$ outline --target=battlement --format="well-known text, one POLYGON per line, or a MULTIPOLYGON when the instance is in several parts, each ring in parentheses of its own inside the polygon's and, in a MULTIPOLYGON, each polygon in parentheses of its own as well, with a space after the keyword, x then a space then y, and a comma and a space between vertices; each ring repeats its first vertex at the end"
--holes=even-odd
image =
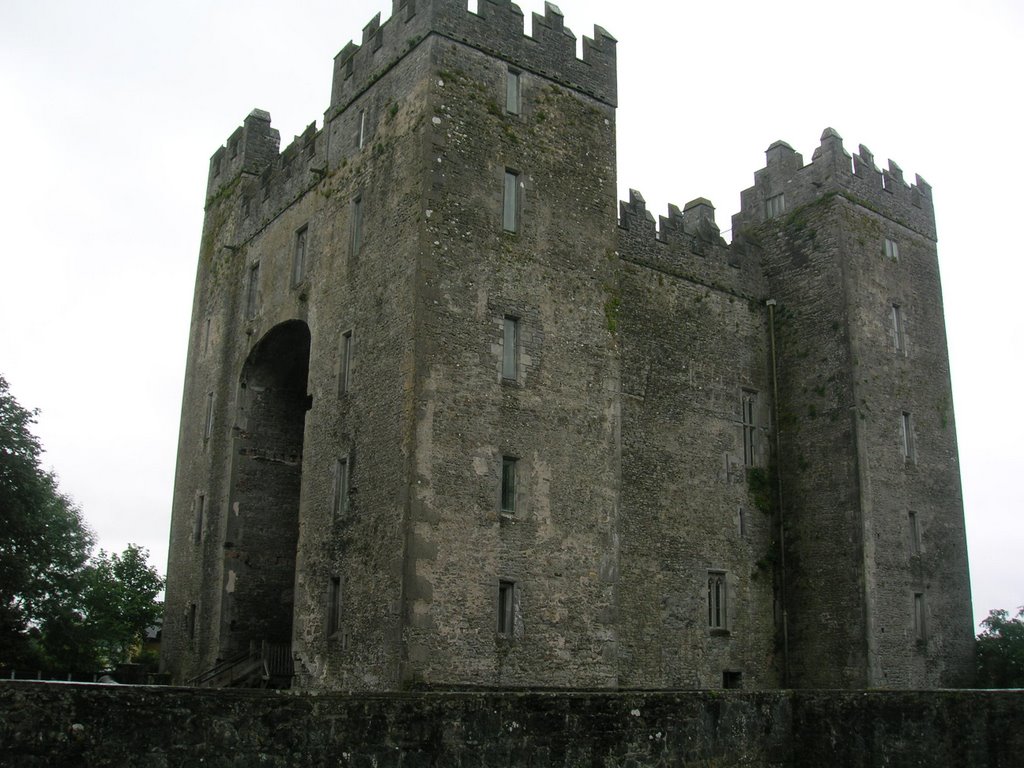
POLYGON ((741 210, 733 219, 733 230, 738 232, 745 227, 756 226, 830 194, 840 193, 921 234, 935 239, 935 224, 931 187, 918 175, 913 185, 905 183, 903 170, 890 159, 887 169, 878 169, 873 155, 863 144, 852 157, 844 148, 842 138, 833 128, 827 128, 822 134, 820 146, 813 153, 811 163, 804 165, 802 156, 787 143, 780 141, 773 143, 766 152, 766 167, 756 172, 754 186, 741 192, 741 210))
POLYGON ((208 178, 207 199, 213 197, 227 184, 233 181, 240 173, 259 174, 277 158, 280 142, 280 132, 271 127, 271 115, 262 109, 254 109, 245 119, 243 124, 231 134, 225 145, 221 146, 211 157, 208 178))
MULTIPOLYGON (((393 0, 392 17, 383 23, 379 13, 364 27, 360 45, 350 41, 336 56, 328 123, 429 34, 439 34, 479 49, 612 105, 616 104, 616 40, 598 26, 593 39, 584 37, 582 59, 576 58, 576 37, 565 27, 562 13, 553 3, 546 3, 544 15, 532 14, 532 36, 524 36, 523 11, 509 0, 480 0, 477 14, 469 11, 464 0, 393 0)), ((270 188, 280 189, 279 180, 290 181, 297 163, 309 165, 313 157, 322 151, 314 123, 280 155, 280 133, 271 126, 270 113, 256 108, 211 158, 206 200, 213 198, 242 174, 260 175, 264 201, 277 195, 270 188)), ((326 158, 316 160, 317 168, 326 169, 326 158)))
POLYGON ((231 136, 226 145, 218 149, 211 160, 207 199, 208 203, 222 191, 234 185, 243 176, 243 182, 239 188, 241 237, 274 217, 312 184, 318 181, 326 171, 327 151, 314 121, 282 151, 278 152, 280 133, 272 127, 270 114, 262 110, 254 110, 231 136))
POLYGON ((629 202, 620 202, 619 233, 619 252, 622 258, 729 292, 750 297, 760 297, 761 271, 754 257, 743 250, 729 247, 721 236, 712 203, 704 197, 688 202, 681 211, 676 205, 668 205, 668 216, 659 216, 657 220, 648 210, 643 196, 637 190, 630 190, 629 202))
POLYGON ((477 13, 469 12, 465 0, 393 0, 392 17, 383 23, 378 13, 364 29, 361 44, 350 42, 335 56, 333 85, 328 119, 344 109, 381 75, 430 34, 439 34, 505 60, 517 67, 543 76, 615 107, 617 100, 616 69, 616 40, 605 30, 595 25, 594 38, 583 37, 583 59, 576 57, 576 37, 564 24, 563 14, 553 3, 545 3, 545 15, 532 14, 532 35, 524 35, 524 14, 520 8, 509 0, 480 0, 477 13))

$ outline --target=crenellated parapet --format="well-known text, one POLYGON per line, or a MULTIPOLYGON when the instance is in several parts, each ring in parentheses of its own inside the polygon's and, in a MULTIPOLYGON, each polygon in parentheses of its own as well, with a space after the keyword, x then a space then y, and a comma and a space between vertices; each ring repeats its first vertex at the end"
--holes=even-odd
POLYGON ((271 127, 271 115, 262 109, 254 109, 245 119, 243 124, 232 133, 225 145, 221 146, 211 157, 208 177, 207 200, 213 198, 227 185, 233 182, 242 173, 259 174, 279 157, 280 132, 271 127))
POLYGON ((657 220, 648 210, 643 196, 637 190, 630 190, 629 202, 620 202, 618 249, 621 258, 644 265, 718 289, 752 298, 760 297, 762 282, 761 269, 755 257, 743 249, 730 247, 721 236, 715 217, 715 208, 708 199, 700 198, 690 201, 681 211, 676 205, 668 205, 668 216, 659 216, 657 220))
MULTIPOLYGON (((455 40, 506 60, 515 67, 541 75, 614 106, 616 98, 616 40, 598 26, 593 38, 584 38, 582 59, 576 57, 576 37, 565 27, 563 15, 555 5, 547 2, 544 15, 533 14, 531 36, 524 35, 523 11, 509 0, 480 0, 477 14, 468 10, 463 0, 393 0, 392 17, 382 23, 379 13, 364 27, 360 45, 350 41, 335 58, 331 102, 325 118, 328 124, 384 74, 431 33, 455 40)), ((280 133, 271 126, 270 113, 256 108, 211 158, 206 199, 210 202, 242 175, 259 176, 260 193, 244 201, 247 213, 255 207, 274 208, 276 198, 285 196, 298 177, 309 178, 309 172, 326 171, 326 146, 314 124, 280 154, 280 133)))
POLYGON ((229 188, 236 194, 240 213, 238 237, 243 238, 270 220, 323 177, 326 171, 327 155, 322 133, 313 122, 282 151, 278 152, 279 132, 271 127, 270 114, 262 110, 254 110, 212 158, 207 200, 208 204, 221 192, 229 188))
POLYGON ((350 42, 335 57, 331 102, 328 118, 343 110, 378 78, 428 35, 438 34, 501 58, 517 67, 543 76, 614 106, 617 101, 616 68, 616 40, 601 27, 595 27, 593 38, 583 37, 583 59, 576 56, 576 37, 564 24, 563 14, 555 5, 546 2, 544 15, 533 14, 531 36, 524 35, 524 14, 520 8, 509 0, 480 0, 477 14, 469 11, 464 0, 393 0, 392 17, 383 23, 378 13, 364 29, 361 44, 350 42))
POLYGON ((782 140, 774 143, 766 150, 766 166, 755 173, 755 185, 741 193, 741 211, 733 217, 733 229, 737 233, 750 226, 756 226, 828 195, 838 193, 932 239, 936 237, 931 187, 918 175, 912 185, 905 181, 902 169, 890 160, 887 169, 878 169, 871 152, 863 145, 852 156, 845 150, 842 139, 835 130, 827 128, 822 135, 820 145, 813 153, 811 163, 804 165, 802 156, 782 140))

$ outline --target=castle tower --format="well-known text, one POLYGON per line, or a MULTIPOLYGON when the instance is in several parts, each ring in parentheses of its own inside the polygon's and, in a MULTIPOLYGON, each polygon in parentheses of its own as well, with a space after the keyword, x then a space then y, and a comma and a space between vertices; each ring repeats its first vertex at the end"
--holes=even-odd
POLYGON ((336 58, 331 100, 322 130, 311 127, 280 153, 268 114, 256 110, 212 158, 185 389, 171 540, 163 664, 182 683, 218 665, 279 648, 294 661, 295 683, 301 687, 358 690, 429 684, 608 686, 617 684, 613 616, 618 468, 617 357, 604 314, 615 222, 615 40, 598 28, 577 60, 575 39, 552 4, 524 36, 522 11, 506 0, 483 0, 476 15, 456 0, 397 0, 386 24, 375 18, 336 58))
POLYGON ((909 186, 897 165, 879 171, 866 147, 850 158, 837 132, 827 129, 809 165, 783 141, 773 144, 752 188, 742 193, 742 210, 732 223, 739 238, 758 247, 769 286, 771 332, 777 351, 777 463, 785 537, 789 684, 802 687, 928 687, 961 685, 970 681, 973 647, 969 575, 931 190, 921 178, 909 186))

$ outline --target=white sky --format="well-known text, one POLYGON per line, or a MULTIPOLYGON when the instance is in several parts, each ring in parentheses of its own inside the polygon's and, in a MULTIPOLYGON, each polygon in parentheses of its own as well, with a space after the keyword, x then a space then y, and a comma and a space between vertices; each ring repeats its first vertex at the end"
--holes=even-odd
MULTIPOLYGON (((23 405, 42 409, 37 431, 64 490, 77 500, 104 548, 120 550, 130 541, 150 548, 153 563, 164 570, 186 346, 209 158, 253 107, 268 109, 286 144, 329 105, 332 58, 378 11, 390 15, 390 0, 316 0, 300 3, 264 0, 0 0, 0 146, 7 147, 0 193, 0 369, 23 405)), ((934 186, 976 615, 1024 604, 1024 450, 1014 388, 1024 382, 1024 312, 1016 306, 1024 281, 1016 188, 1024 176, 1024 164, 1012 133, 1021 127, 1024 68, 1024 5, 1017 0, 867 0, 833 3, 822 0, 716 0, 696 2, 560 0, 567 24, 580 37, 599 23, 619 40, 619 197, 637 187, 655 214, 703 195, 714 201, 724 231, 772 140, 785 139, 809 160, 824 127, 835 127, 851 151, 864 142, 882 165, 891 156, 912 180, 917 172, 934 186)), ((542 0, 523 0, 524 12, 543 12, 542 0)))

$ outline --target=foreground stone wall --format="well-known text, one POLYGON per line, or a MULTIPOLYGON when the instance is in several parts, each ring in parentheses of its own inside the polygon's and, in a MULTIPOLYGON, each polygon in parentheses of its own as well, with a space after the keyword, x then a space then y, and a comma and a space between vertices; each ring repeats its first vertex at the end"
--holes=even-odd
POLYGON ((343 696, 290 693, 4 682, 0 684, 0 766, 100 766, 170 768, 178 766, 603 766, 731 766, 796 767, 941 766, 1004 768, 1019 765, 1024 749, 1024 692, 813 692, 505 693, 465 692, 343 696))

